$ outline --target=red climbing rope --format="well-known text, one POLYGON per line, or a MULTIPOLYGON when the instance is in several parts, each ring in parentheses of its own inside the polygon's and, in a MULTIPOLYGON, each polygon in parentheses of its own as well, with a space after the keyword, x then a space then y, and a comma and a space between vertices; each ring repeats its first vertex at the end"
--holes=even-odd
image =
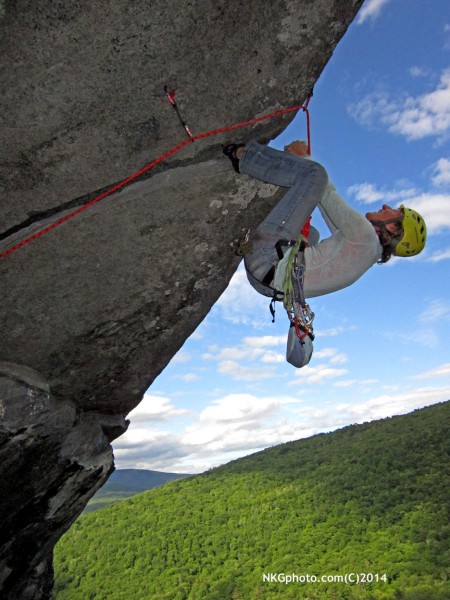
MULTIPOLYGON (((274 118, 295 111, 302 110, 306 113, 308 152, 310 155, 310 123, 308 107, 310 96, 304 104, 279 110, 269 114, 232 125, 216 129, 203 133, 192 135, 188 127, 180 117, 184 128, 188 134, 189 138, 185 140, 151 162, 135 173, 103 192, 87 203, 70 213, 6 250, 0 253, 0 259, 4 258, 42 236, 58 227, 81 213, 87 210, 102 200, 120 190, 135 180, 158 164, 174 154, 191 142, 244 127, 262 121, 274 118)), ((176 109, 176 105, 174 100, 175 94, 166 88, 166 92, 168 99, 176 109)))

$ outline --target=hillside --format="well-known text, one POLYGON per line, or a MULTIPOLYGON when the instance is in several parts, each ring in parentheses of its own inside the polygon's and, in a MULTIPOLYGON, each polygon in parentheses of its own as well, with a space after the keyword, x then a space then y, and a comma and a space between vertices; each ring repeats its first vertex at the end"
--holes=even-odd
POLYGON ((121 500, 165 484, 178 479, 188 477, 189 475, 170 473, 140 469, 119 469, 114 471, 106 483, 94 496, 88 503, 84 511, 86 513, 92 512, 121 500))
POLYGON ((174 482, 79 519, 58 544, 55 553, 55 600, 112 600, 127 599, 184 600, 323 599, 347 599, 446 600, 450 597, 449 490, 450 401, 403 416, 360 425, 271 448, 190 479, 174 482), (359 584, 311 581, 312 576, 363 574, 359 584), (287 584, 281 574, 301 576, 301 580, 287 584), (278 581, 263 581, 263 574, 277 575, 278 581))

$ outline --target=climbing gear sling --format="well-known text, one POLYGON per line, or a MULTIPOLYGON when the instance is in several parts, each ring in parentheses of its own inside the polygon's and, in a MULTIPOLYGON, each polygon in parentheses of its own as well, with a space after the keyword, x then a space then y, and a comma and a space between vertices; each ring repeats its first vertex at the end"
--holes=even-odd
MULTIPOLYGON (((272 317, 272 322, 275 322, 275 310, 276 302, 282 301, 290 322, 286 355, 287 362, 299 368, 309 363, 313 350, 314 333, 313 328, 314 314, 306 302, 303 285, 305 272, 304 251, 308 243, 302 232, 296 240, 289 240, 281 239, 276 242, 275 247, 279 261, 271 267, 265 276, 259 281, 247 268, 247 276, 251 284, 258 292, 271 298, 269 307, 272 317), (283 259, 286 263, 283 284, 279 286, 274 280, 278 266, 283 259), (278 288, 282 287, 282 291, 278 288)), ((251 251, 250 231, 248 231, 240 249, 244 255, 251 251)))
POLYGON ((283 305, 287 312, 290 323, 287 345, 286 358, 289 363, 298 368, 302 367, 308 364, 312 356, 314 335, 313 326, 314 314, 306 302, 303 285, 305 269, 302 248, 306 244, 301 234, 290 253, 286 269, 283 290, 283 305))

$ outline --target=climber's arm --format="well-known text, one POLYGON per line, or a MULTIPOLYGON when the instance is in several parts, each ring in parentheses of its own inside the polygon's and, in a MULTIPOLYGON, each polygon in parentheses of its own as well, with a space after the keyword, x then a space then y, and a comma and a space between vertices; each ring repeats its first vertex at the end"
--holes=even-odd
POLYGON ((369 236, 373 237, 373 227, 363 215, 349 206, 338 193, 333 184, 329 182, 323 197, 318 206, 321 213, 326 223, 332 234, 338 230, 343 234, 344 238, 353 243, 362 243, 369 236))

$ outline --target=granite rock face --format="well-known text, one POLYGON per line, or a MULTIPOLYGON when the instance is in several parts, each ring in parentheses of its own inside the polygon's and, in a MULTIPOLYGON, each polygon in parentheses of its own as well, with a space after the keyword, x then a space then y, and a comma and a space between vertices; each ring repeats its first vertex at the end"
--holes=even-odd
MULTIPOLYGON (((254 138, 267 141, 283 131, 293 114, 188 144, 137 181, 45 235, 0 260, 0 473, 8 488, 1 498, 0 594, 2 598, 48 598, 51 590, 51 548, 114 468, 110 441, 125 431, 127 414, 222 294, 238 264, 234 249, 247 229, 257 224, 277 201, 279 190, 236 174, 221 151, 221 144, 254 138)), ((166 0, 99 0, 93 3, 8 0, 0 4, 0 67, 2 86, 0 145, 0 253, 67 214, 183 141, 186 135, 164 93, 165 84, 175 91, 180 111, 194 134, 237 123, 290 106, 303 103, 363 0, 276 0, 270 1, 166 0)))

